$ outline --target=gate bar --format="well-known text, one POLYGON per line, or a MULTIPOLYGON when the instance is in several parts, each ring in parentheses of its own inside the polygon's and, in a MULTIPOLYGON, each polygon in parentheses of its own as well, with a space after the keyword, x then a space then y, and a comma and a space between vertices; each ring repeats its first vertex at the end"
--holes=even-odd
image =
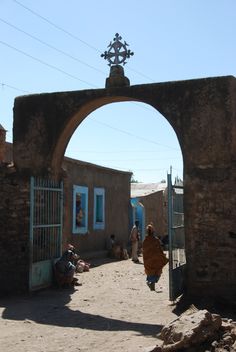
POLYGON ((173 263, 172 244, 172 236, 173 220, 172 207, 173 209, 172 198, 172 179, 171 174, 168 173, 167 175, 168 195, 168 229, 169 247, 168 245, 169 253, 169 289, 171 301, 173 301, 173 297, 172 295, 173 289, 172 284, 171 275, 173 268, 173 263))

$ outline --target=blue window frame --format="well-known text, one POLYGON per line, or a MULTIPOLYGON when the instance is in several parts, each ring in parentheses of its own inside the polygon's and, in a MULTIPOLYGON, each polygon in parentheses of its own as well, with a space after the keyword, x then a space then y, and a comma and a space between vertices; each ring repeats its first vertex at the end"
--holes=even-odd
POLYGON ((105 227, 105 190, 102 188, 94 188, 94 229, 104 229, 105 227))
POLYGON ((75 185, 73 187, 73 221, 72 232, 76 234, 83 234, 87 233, 88 229, 88 189, 89 188, 75 185))

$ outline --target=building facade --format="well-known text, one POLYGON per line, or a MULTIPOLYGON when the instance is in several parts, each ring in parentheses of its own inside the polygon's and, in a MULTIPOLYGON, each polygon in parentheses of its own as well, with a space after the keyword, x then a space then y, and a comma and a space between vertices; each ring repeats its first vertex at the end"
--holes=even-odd
POLYGON ((139 219, 142 240, 144 239, 146 226, 151 222, 153 223, 156 233, 162 237, 167 236, 167 191, 166 193, 167 184, 162 182, 158 183, 131 183, 131 204, 133 209, 132 214, 132 222, 139 219))
POLYGON ((72 242, 81 254, 93 251, 98 251, 105 250, 106 246, 111 234, 115 235, 116 239, 122 242, 126 245, 129 237, 129 212, 130 190, 130 183, 131 173, 120 171, 65 157, 63 162, 63 166, 66 176, 64 183, 64 191, 65 197, 64 202, 64 214, 63 237, 64 246, 67 242, 72 242))

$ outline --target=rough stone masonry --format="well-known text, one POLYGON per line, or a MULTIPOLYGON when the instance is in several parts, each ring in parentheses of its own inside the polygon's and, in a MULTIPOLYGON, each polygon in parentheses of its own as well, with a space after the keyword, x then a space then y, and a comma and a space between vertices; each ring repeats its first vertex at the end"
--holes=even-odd
MULTIPOLYGON (((1 227, 1 240, 11 244, 11 248, 23 267, 28 266, 28 256, 29 240, 27 234, 29 226, 29 200, 23 190, 29 189, 28 184, 31 175, 49 175, 56 178, 61 178, 61 165, 66 147, 74 131, 91 112, 106 104, 125 101, 138 101, 151 105, 167 119, 173 128, 178 138, 182 152, 184 165, 184 190, 185 226, 187 268, 185 280, 186 291, 192 296, 234 300, 236 296, 236 195, 236 78, 231 76, 149 84, 67 92, 30 95, 16 98, 14 106, 13 141, 14 171, 11 175, 2 170, 0 180, 2 185, 0 193, 1 224, 7 224, 1 227), (7 206, 12 214, 8 215, 7 206)), ((8 289, 14 289, 17 278, 10 264, 2 275, 8 279, 8 289)), ((0 266, 5 262, 8 252, 2 249, 0 266)), ((23 280, 23 288, 28 277, 27 273, 23 280)))

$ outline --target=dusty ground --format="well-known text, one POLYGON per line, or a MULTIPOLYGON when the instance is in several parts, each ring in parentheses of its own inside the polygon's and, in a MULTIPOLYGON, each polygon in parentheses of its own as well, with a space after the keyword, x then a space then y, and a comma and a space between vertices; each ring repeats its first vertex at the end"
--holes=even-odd
POLYGON ((76 275, 82 284, 75 291, 68 289, 55 289, 45 290, 26 297, 9 298, 0 301, 0 351, 9 352, 53 352, 66 351, 75 352, 80 351, 99 352, 103 351, 144 352, 147 347, 156 345, 156 336, 164 325, 177 317, 174 311, 174 307, 168 299, 168 266, 166 266, 155 292, 151 292, 146 285, 143 264, 135 264, 130 260, 109 262, 107 258, 94 261, 90 261, 92 265, 90 271, 76 275))

